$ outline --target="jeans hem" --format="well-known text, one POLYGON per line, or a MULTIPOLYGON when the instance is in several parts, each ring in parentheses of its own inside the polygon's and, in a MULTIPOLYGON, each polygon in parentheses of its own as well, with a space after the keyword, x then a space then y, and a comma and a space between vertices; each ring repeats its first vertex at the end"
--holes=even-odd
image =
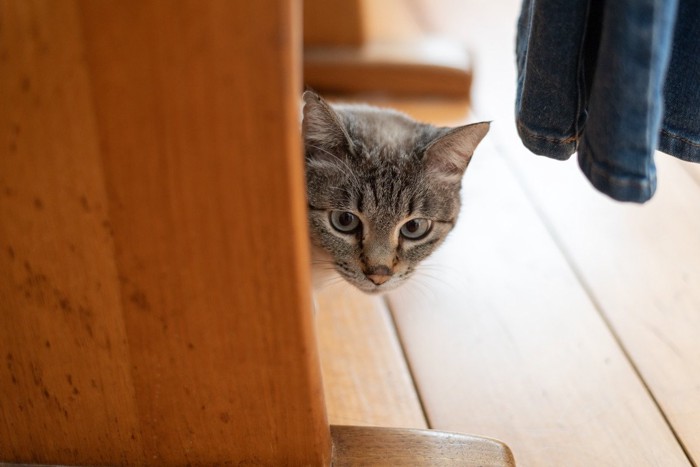
POLYGON ((700 163, 700 143, 695 142, 685 137, 676 134, 663 128, 660 133, 658 148, 660 151, 685 161, 691 162, 700 163))
POLYGON ((619 175, 610 173, 610 170, 594 160, 590 154, 583 153, 579 151, 578 156, 578 160, 579 166, 592 185, 601 192, 618 201, 627 202, 643 203, 651 199, 656 189, 656 177, 643 177, 631 175, 619 175))
POLYGON ((517 121, 516 124, 518 133, 522 142, 526 148, 535 154, 545 156, 559 160, 567 160, 576 151, 578 136, 561 137, 547 136, 533 131, 526 127, 521 121, 517 121))

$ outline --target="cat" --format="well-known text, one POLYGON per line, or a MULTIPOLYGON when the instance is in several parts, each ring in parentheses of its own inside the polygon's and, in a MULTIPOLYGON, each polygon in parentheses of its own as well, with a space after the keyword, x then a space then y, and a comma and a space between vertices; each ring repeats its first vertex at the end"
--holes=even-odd
POLYGON ((397 111, 360 104, 330 104, 312 90, 303 94, 302 134, 304 143, 310 237, 312 253, 312 277, 315 290, 339 276, 362 291, 371 294, 381 293, 394 289, 411 277, 417 266, 439 246, 454 226, 460 209, 460 191, 462 177, 477 146, 489 130, 490 122, 483 122, 452 128, 440 127, 418 122, 397 111))

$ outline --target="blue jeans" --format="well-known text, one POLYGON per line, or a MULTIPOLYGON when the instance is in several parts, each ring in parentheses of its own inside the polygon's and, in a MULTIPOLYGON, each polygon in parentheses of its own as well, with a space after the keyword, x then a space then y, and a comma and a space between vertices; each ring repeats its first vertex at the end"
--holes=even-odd
POLYGON ((580 168, 597 189, 620 201, 644 202, 651 198, 656 188, 656 171, 653 158, 656 149, 688 161, 700 162, 700 0, 523 0, 518 26, 517 45, 518 84, 516 103, 516 125, 524 145, 534 153, 564 160, 577 151, 580 168))

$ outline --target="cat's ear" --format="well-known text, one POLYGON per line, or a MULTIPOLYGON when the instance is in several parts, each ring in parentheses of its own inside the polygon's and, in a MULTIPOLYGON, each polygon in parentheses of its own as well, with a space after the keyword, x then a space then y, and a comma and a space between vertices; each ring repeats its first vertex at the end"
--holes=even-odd
POLYGON ((328 149, 342 148, 352 152, 351 140, 338 115, 326 101, 317 94, 312 91, 306 91, 303 95, 304 105, 303 112, 302 133, 305 145, 317 148, 328 149))
POLYGON ((477 146, 490 129, 490 122, 481 122, 451 129, 434 140, 427 147, 424 154, 424 162, 428 172, 436 175, 448 181, 458 182, 465 171, 477 146))

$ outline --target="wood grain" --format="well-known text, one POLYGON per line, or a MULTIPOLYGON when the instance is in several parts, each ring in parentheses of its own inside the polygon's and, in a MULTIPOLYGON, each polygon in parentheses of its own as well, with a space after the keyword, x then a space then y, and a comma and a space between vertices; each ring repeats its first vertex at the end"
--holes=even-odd
MULTIPOLYGON (((698 357, 696 312, 698 308, 694 282, 699 262, 696 255, 697 221, 697 192, 692 189, 687 176, 673 166, 675 161, 659 154, 659 190, 652 202, 642 207, 624 206, 612 202, 595 191, 580 173, 574 162, 562 164, 526 153, 518 139, 513 122, 513 104, 515 97, 515 65, 511 43, 502 38, 513 37, 521 3, 515 0, 496 3, 483 0, 475 0, 469 3, 442 8, 431 1, 414 2, 434 30, 440 29, 450 37, 464 41, 475 53, 474 108, 479 117, 494 120, 489 137, 505 160, 504 172, 512 172, 527 189, 521 195, 534 207, 547 226, 545 235, 553 236, 575 275, 606 320, 605 325, 613 331, 666 417, 695 463, 698 459, 697 429, 698 423, 696 364, 698 357)), ((636 436, 628 440, 630 453, 657 444, 656 431, 650 431, 644 436, 636 436)), ((513 446, 521 464, 525 456, 540 455, 545 448, 536 443, 513 446)), ((553 423, 546 429, 558 437, 571 429, 569 423, 553 423)), ((511 407, 517 418, 533 404, 527 396, 522 403, 511 407)), ((533 293, 552 294, 553 284, 533 288, 533 293)), ((580 402, 576 410, 591 414, 588 403, 580 402)), ((589 437, 580 431, 577 442, 589 444, 589 437)), ((595 441, 606 454, 615 450, 595 441)), ((694 175, 696 165, 684 164, 687 171, 694 175)), ((647 459, 641 464, 636 460, 629 465, 646 465, 652 462, 647 459)), ((526 313, 530 311, 521 304, 513 304, 526 313)), ((539 459, 535 465, 554 463, 539 459)), ((562 459, 562 464, 571 465, 571 459, 562 459)), ((594 465, 605 464, 599 458, 594 465)), ((572 450, 576 463, 579 455, 572 450)), ((604 358, 598 365, 607 365, 604 358)), ((514 251, 515 258, 522 253, 514 251)))
POLYGON ((23 1, 0 2, 0 101, 4 102, 0 118, 0 302, 1 308, 0 461, 58 464, 209 465, 231 462, 271 465, 324 465, 330 461, 330 435, 325 415, 310 304, 302 163, 298 130, 298 94, 300 87, 300 16, 295 2, 23 1))
POLYGON ((414 428, 428 428, 390 316, 383 300, 379 297, 366 295, 343 284, 327 287, 317 295, 316 323, 329 423, 339 425, 361 425, 414 428))
POLYGON ((391 306, 431 428, 477 434, 504 440, 511 448, 519 465, 557 465, 578 466, 601 465, 689 465, 667 424, 569 266, 488 138, 474 156, 466 175, 462 216, 451 238, 437 254, 421 287, 391 296, 391 306))
POLYGON ((339 426, 332 426, 333 446, 333 465, 338 467, 363 465, 382 466, 415 466, 506 467, 515 465, 512 454, 506 445, 494 440, 453 433, 438 432, 427 430, 397 429, 369 427, 339 426))
POLYGON ((197 1, 176 4, 137 1, 114 3, 84 2, 85 33, 91 67, 111 205, 126 324, 132 356, 139 362, 133 369, 144 438, 159 461, 213 463, 229 458, 264 463, 321 463, 327 459, 329 441, 311 322, 302 169, 298 129, 299 54, 292 2, 208 3, 206 9, 197 1))
POLYGON ((700 354, 700 343, 697 338, 700 333, 700 264, 700 213, 696 200, 700 198, 700 187, 676 161, 660 153, 657 158, 659 186, 653 199, 643 206, 616 203, 596 192, 580 175, 574 161, 562 167, 552 167, 533 161, 524 168, 517 159, 523 157, 515 153, 511 162, 520 170, 529 193, 540 204, 544 216, 582 281, 617 335, 694 462, 700 460, 700 376, 697 371, 700 354))
POLYGON ((0 2, 0 99, 3 108, 0 115, 0 347, 3 363, 0 367, 0 461, 54 463, 143 462, 140 425, 136 407, 127 338, 122 313, 106 192, 99 156, 99 146, 80 29, 80 21, 75 2, 0 2))
MULTIPOLYGON (((493 135, 507 163, 524 187, 530 202, 534 205, 582 284, 614 333, 691 458, 696 464, 700 458, 699 401, 697 363, 700 359, 698 310, 700 306, 700 253, 697 240, 700 236, 700 212, 697 201, 700 193, 700 165, 678 161, 664 154, 656 153, 658 190, 651 202, 641 206, 616 203, 596 191, 582 175, 574 159, 563 164, 529 154, 518 139, 513 122, 512 109, 515 93, 515 64, 512 58, 512 48, 498 42, 501 37, 512 35, 520 2, 508 2, 496 7, 485 1, 479 1, 479 15, 466 17, 469 22, 453 26, 454 35, 460 35, 477 49, 490 52, 477 54, 480 74, 475 84, 474 108, 485 118, 494 118, 493 135)), ((655 443, 650 436, 646 444, 655 443)))

